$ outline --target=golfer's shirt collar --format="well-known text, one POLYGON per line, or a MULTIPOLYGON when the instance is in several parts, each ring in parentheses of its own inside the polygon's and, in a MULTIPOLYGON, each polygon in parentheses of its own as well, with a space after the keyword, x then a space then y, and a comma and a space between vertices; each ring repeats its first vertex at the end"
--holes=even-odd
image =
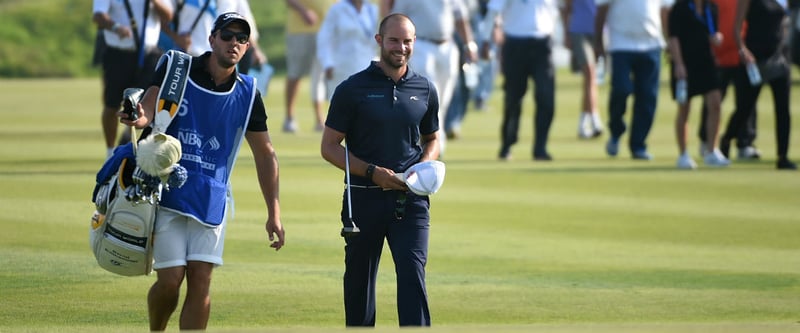
MULTIPOLYGON (((382 69, 378 66, 378 62, 373 60, 367 70, 375 75, 379 75, 388 79, 388 80, 392 80, 392 78, 385 74, 382 69)), ((417 75, 411 68, 410 66, 406 66, 406 72, 399 80, 396 84, 399 85, 404 83, 411 79, 417 75)))

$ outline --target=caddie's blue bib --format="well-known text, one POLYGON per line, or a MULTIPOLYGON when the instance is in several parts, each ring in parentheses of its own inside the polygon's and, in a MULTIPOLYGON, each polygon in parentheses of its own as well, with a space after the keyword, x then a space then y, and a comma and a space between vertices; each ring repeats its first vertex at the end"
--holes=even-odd
POLYGON ((216 226, 222 223, 225 218, 230 176, 242 143, 256 94, 253 77, 240 75, 230 92, 215 92, 202 88, 190 79, 179 111, 166 132, 178 139, 182 146, 182 157, 179 163, 186 168, 188 176, 186 183, 181 187, 162 192, 161 207, 171 209, 192 217, 205 224, 216 226))

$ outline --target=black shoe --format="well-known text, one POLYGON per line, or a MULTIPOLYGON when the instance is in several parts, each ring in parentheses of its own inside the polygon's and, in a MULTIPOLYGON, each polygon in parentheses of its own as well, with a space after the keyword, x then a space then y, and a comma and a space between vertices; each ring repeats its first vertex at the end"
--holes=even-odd
POLYGON ((653 160, 653 155, 651 154, 646 150, 639 150, 631 153, 632 157, 632 159, 637 160, 649 161, 653 160))
POLYGON ((778 170, 797 170, 797 165, 789 160, 785 158, 781 159, 779 159, 776 165, 778 170))
POLYGON ((503 161, 507 161, 511 159, 510 148, 511 147, 502 147, 499 154, 498 155, 499 160, 503 161))
POLYGON ((756 147, 752 146, 747 146, 743 147, 738 147, 738 160, 759 160, 760 158, 760 152, 756 147))
POLYGON ((486 106, 485 101, 481 98, 476 98, 474 101, 474 108, 478 111, 484 111, 486 110, 486 106))
POLYGON ((720 141, 719 143, 719 147, 718 147, 720 151, 725 157, 729 159, 730 144, 730 140, 723 137, 720 141))
POLYGON ((552 161, 552 156, 546 152, 541 152, 543 153, 534 153, 533 156, 533 160, 536 161, 552 161))

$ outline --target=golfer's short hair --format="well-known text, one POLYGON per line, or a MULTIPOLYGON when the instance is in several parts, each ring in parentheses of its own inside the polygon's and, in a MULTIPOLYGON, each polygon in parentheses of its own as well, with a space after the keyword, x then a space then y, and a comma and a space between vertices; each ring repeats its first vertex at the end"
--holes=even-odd
POLYGON ((383 18, 380 23, 379 28, 379 35, 383 36, 385 33, 386 25, 387 25, 389 21, 396 20, 403 20, 403 19, 411 23, 416 31, 416 27, 412 20, 407 15, 399 13, 392 13, 383 18))

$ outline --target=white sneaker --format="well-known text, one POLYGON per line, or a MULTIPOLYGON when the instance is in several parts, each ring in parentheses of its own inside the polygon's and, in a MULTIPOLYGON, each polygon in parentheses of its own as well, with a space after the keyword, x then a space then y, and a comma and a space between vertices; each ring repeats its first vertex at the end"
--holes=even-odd
POLYGON ((584 128, 582 128, 578 130, 578 135, 579 139, 589 139, 593 138, 593 131, 589 130, 591 129, 584 128))
POLYGON ((283 132, 290 133, 294 133, 297 131, 298 127, 296 122, 292 119, 286 119, 283 125, 283 132))
POLYGON ((717 167, 725 167, 729 166, 730 162, 721 152, 718 148, 711 152, 707 152, 704 158, 704 163, 706 166, 717 167))
POLYGON ((695 169, 697 166, 696 162, 694 161, 688 153, 684 152, 679 157, 676 163, 677 168, 680 169, 684 169, 688 170, 695 169))
POLYGON ((593 130, 596 135, 600 135, 603 132, 604 128, 602 120, 600 118, 599 113, 595 111, 591 113, 591 122, 593 130))
POLYGON ((582 112, 579 117, 578 132, 578 137, 581 139, 588 139, 592 137, 592 133, 589 122, 590 121, 588 113, 582 112))
POLYGON ((580 117, 578 131, 578 137, 581 139, 589 139, 596 138, 602 135, 603 130, 603 126, 601 121, 599 117, 595 111, 595 113, 583 112, 580 117))

